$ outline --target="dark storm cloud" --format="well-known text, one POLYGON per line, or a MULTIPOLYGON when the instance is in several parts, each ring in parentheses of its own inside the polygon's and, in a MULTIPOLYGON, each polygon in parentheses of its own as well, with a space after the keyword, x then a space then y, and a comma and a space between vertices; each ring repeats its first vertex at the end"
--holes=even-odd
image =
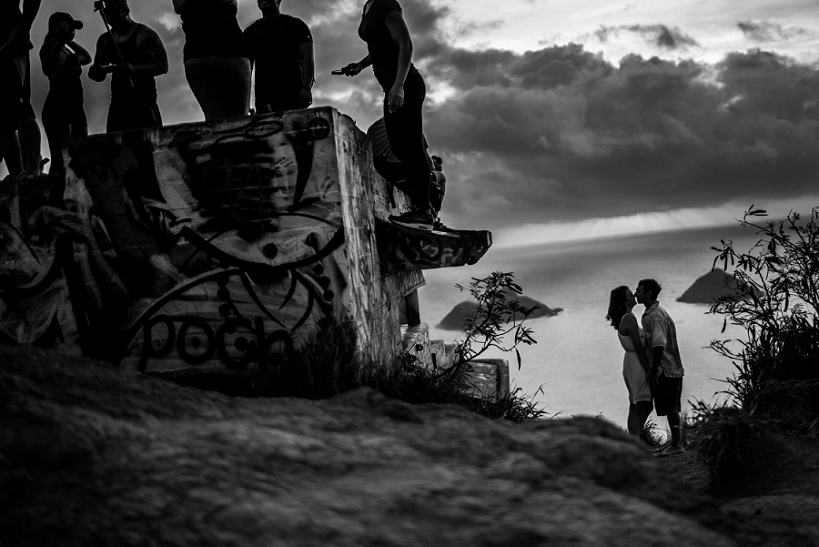
POLYGON ((631 55, 614 65, 576 43, 517 54, 494 50, 481 53, 453 50, 430 66, 432 74, 450 74, 449 82, 459 87, 455 96, 429 110, 427 128, 430 143, 452 156, 456 171, 464 171, 464 190, 453 184, 453 193, 464 191, 449 204, 463 213, 514 211, 514 221, 558 220, 720 204, 743 195, 798 195, 815 189, 819 173, 819 76, 814 68, 761 50, 730 54, 716 68, 689 61, 677 62, 631 55))
POLYGON ((787 41, 793 38, 810 34, 810 30, 794 27, 784 28, 781 24, 765 21, 759 22, 749 21, 737 22, 737 27, 749 40, 760 43, 769 42, 787 41))
MULTIPOLYGON (((628 214, 684 207, 716 205, 744 196, 800 195, 815 190, 819 174, 819 81, 816 68, 768 52, 756 50, 728 55, 716 66, 630 55, 615 64, 577 44, 545 47, 521 53, 497 49, 475 51, 451 47, 441 29, 447 10, 430 4, 429 0, 402 1, 415 46, 414 59, 425 75, 429 92, 424 123, 432 152, 443 156, 449 183, 445 212, 467 227, 478 217, 487 228, 520 223, 628 214)), ((356 36, 362 1, 313 0, 285 1, 282 9, 309 22, 315 38, 317 81, 314 96, 316 106, 331 105, 355 119, 363 130, 380 115, 383 94, 369 69, 354 79, 329 75, 331 70, 366 56, 366 45, 356 36)), ((170 74, 158 78, 160 105, 167 123, 203 119, 185 80, 181 51, 184 38, 169 0, 131 0, 134 19, 156 28, 169 50, 170 74)), ((97 37, 104 29, 89 0, 54 0, 43 7, 34 28, 32 66, 35 109, 41 109, 47 87, 36 53, 43 41, 47 17, 53 11, 66 11, 87 23, 76 39, 92 51, 97 37)), ((103 131, 110 87, 83 78, 91 131, 103 131)), ((681 30, 660 26, 622 27, 607 31, 635 32, 656 42, 695 45, 681 30)), ((244 27, 260 15, 253 2, 241 2, 240 23, 244 27)))
POLYGON ((678 28, 669 28, 668 26, 660 24, 652 25, 632 25, 610 26, 602 26, 593 34, 602 42, 606 42, 612 36, 616 36, 624 32, 636 34, 655 46, 667 49, 684 49, 691 46, 698 46, 699 44, 695 39, 684 33, 678 28))

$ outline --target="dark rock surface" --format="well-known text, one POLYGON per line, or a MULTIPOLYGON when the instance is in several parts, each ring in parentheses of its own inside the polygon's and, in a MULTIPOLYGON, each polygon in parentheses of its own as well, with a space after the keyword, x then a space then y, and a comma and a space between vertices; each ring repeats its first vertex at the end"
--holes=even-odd
POLYGON ((676 300, 680 302, 713 304, 719 297, 730 294, 736 291, 736 282, 733 275, 727 273, 721 269, 717 268, 712 271, 696 279, 692 285, 676 300))
MULTIPOLYGON (((445 330, 454 330, 458 331, 462 330, 464 319, 474 313, 477 306, 474 301, 463 301, 455 306, 434 328, 445 330)), ((510 294, 506 296, 510 300, 518 300, 522 307, 530 308, 535 306, 539 307, 528 317, 531 319, 556 315, 561 312, 564 308, 552 308, 532 298, 521 295, 510 294)))
POLYGON ((486 419, 450 405, 408 405, 363 388, 326 401, 228 398, 148 377, 122 375, 108 365, 29 348, 0 345, 0 546, 189 546, 462 545, 466 546, 515 545, 733 545, 724 516, 710 498, 685 485, 673 482, 640 444, 607 422, 594 418, 553 419, 520 425, 486 419))

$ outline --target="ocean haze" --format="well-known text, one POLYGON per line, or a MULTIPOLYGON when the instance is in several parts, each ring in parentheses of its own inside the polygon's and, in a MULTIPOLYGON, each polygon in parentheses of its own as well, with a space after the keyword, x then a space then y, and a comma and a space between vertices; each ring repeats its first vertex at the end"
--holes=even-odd
MULTIPOLYGON (((472 277, 482 277, 496 270, 512 272, 527 296, 563 310, 559 315, 532 320, 529 325, 535 330, 536 345, 521 348, 524 363, 518 372, 515 359, 505 356, 510 362, 513 384, 540 401, 549 413, 564 415, 603 415, 624 428, 628 409, 627 392, 622 377, 623 353, 614 330, 605 319, 610 290, 622 284, 634 289, 641 278, 655 278, 664 286, 659 300, 675 320, 685 371, 683 399, 696 398, 712 402, 725 399, 725 395, 717 393, 727 388, 723 380, 734 372, 733 363, 706 347, 712 339, 739 338, 745 333, 732 325, 722 334, 723 317, 707 314, 709 305, 676 302, 677 298, 699 277, 710 271, 721 239, 732 240, 737 250, 749 250, 758 239, 755 230, 734 225, 709 228, 547 244, 519 248, 492 250, 477 264, 470 267, 425 271, 427 286, 419 291, 422 320, 430 325, 432 338, 450 342, 463 335, 433 328, 453 307, 469 295, 454 288, 456 283, 467 286, 472 277)), ((639 319, 644 309, 639 304, 634 310, 639 319)))

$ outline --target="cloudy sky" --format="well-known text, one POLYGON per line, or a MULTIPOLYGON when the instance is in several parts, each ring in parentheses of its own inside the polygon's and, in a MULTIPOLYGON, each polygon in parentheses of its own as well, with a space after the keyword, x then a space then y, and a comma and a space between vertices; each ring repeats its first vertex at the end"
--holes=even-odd
MULTIPOLYGON (((819 203, 819 3, 814 0, 675 0, 670 2, 575 0, 401 0, 415 46, 414 60, 428 81, 425 126, 432 153, 443 156, 449 185, 442 218, 450 227, 495 229, 497 243, 511 244, 561 238, 728 223, 752 203, 775 210, 806 210, 819 203)), ((305 19, 314 33, 317 69, 314 105, 330 105, 351 116, 364 131, 380 114, 382 95, 369 69, 354 79, 329 75, 331 70, 362 58, 367 50, 355 32, 364 0, 284 0, 283 11, 305 19)), ((130 0, 133 18, 157 29, 168 48, 171 72, 159 79, 160 107, 167 124, 204 119, 185 81, 182 60, 183 35, 170 0, 130 0)), ((51 12, 66 11, 87 24, 76 40, 91 50, 103 27, 91 0, 45 0, 33 32, 33 102, 39 112, 48 88, 37 58, 51 12)), ((104 131, 109 86, 83 78, 91 133, 104 131)), ((242 27, 259 16, 255 0, 239 0, 242 27)))

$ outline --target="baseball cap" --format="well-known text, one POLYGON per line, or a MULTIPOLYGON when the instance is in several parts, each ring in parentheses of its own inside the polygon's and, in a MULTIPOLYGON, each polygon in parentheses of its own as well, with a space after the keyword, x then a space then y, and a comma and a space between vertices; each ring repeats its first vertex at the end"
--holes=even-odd
POLYGON ((74 19, 70 14, 62 12, 55 12, 49 17, 48 26, 49 30, 54 30, 59 23, 68 23, 69 28, 76 30, 83 28, 83 23, 74 19))

